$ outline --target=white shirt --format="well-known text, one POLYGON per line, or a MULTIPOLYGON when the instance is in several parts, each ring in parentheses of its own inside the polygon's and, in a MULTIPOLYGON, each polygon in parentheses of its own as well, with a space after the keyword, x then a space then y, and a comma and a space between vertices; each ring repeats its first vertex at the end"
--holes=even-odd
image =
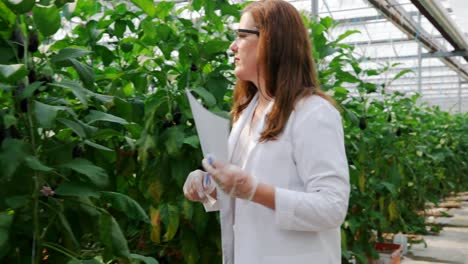
MULTIPOLYGON (((337 110, 326 100, 318 96, 311 96, 300 101, 292 113, 282 134, 274 141, 258 143, 258 138, 264 127, 265 116, 269 113, 274 102, 270 104, 254 132, 254 143, 250 145, 245 157, 243 169, 258 178, 259 182, 269 184, 275 187, 275 211, 254 202, 231 198, 218 189, 218 200, 221 213, 221 227, 224 264, 277 264, 281 263, 298 264, 341 264, 341 250, 340 227, 346 215, 350 190, 347 159, 345 153, 343 132, 341 118, 337 110)), ((251 121, 253 109, 259 99, 257 94, 234 125, 229 138, 230 159, 235 156, 233 152, 245 123, 251 121)))

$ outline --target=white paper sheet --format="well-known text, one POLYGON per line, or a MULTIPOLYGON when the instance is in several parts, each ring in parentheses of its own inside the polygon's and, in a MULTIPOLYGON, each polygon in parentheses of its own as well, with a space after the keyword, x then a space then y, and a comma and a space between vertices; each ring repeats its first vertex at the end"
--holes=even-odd
MULTIPOLYGON (((186 93, 190 104, 201 146, 203 154, 205 158, 209 155, 211 155, 218 159, 225 161, 228 159, 228 149, 227 145, 229 133, 230 123, 228 120, 215 114, 204 108, 190 92, 187 88, 186 93)), ((205 209, 207 212, 218 210, 216 200, 209 196, 208 197, 210 202, 204 203, 205 209)))

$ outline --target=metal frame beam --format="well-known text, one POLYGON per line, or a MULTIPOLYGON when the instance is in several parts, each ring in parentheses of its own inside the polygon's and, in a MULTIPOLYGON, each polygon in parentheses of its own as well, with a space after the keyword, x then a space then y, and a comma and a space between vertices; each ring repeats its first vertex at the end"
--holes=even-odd
MULTIPOLYGON (((366 0, 376 8, 396 26, 404 32, 410 36, 418 40, 427 49, 432 52, 436 52, 441 51, 446 52, 446 50, 438 43, 431 39, 430 34, 421 27, 416 24, 409 16, 405 10, 398 5, 398 3, 393 0, 366 0)), ((452 68, 460 74, 464 79, 468 80, 468 70, 464 69, 462 64, 455 60, 449 57, 440 58, 445 64, 452 68)))

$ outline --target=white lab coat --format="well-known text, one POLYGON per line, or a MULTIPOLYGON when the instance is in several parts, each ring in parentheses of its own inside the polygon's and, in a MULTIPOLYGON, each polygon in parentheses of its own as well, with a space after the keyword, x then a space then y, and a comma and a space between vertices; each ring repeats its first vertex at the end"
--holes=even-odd
MULTIPOLYGON (((346 215, 350 190, 348 166, 345 152, 343 131, 340 114, 329 102, 318 96, 312 96, 300 101, 291 115, 283 132, 276 141, 257 142, 259 134, 264 128, 264 117, 259 124, 255 135, 255 142, 247 152, 244 169, 263 183, 269 184, 275 187, 275 211, 254 202, 238 199, 233 199, 218 189, 218 200, 216 206, 220 208, 223 255, 223 264, 337 264, 341 263, 341 250, 340 227, 346 215)), ((229 139, 230 158, 245 122, 250 120, 258 98, 257 94, 233 126, 229 139)), ((269 112, 274 102, 268 106, 265 114, 269 112)))

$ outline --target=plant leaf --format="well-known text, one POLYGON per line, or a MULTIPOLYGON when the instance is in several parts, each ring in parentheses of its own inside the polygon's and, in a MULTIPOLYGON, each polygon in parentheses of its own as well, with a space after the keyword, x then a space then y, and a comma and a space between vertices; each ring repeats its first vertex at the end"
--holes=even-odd
POLYGON ((69 168, 83 175, 87 176, 87 179, 97 186, 101 187, 105 186, 108 182, 108 176, 105 170, 95 165, 87 159, 77 158, 65 164, 61 165, 61 167, 69 168))
POLYGON ((61 25, 61 19, 59 14, 59 10, 54 6, 47 6, 36 5, 33 9, 33 18, 36 26, 39 30, 44 36, 48 36, 52 35, 57 32, 61 25))
POLYGON ((14 64, 10 65, 0 65, 0 81, 10 83, 15 83, 26 76, 28 72, 27 71, 24 65, 25 64, 14 64))
POLYGON ((51 61, 53 63, 58 65, 59 66, 63 66, 65 65, 60 63, 65 63, 66 65, 70 65, 70 59, 83 57, 84 56, 89 54, 93 52, 84 49, 74 48, 63 48, 65 49, 61 49, 57 55, 52 56, 51 61))
POLYGON ((53 168, 48 167, 41 163, 37 157, 33 156, 26 156, 25 159, 26 165, 30 168, 34 170, 48 172, 53 170, 53 168))
POLYGON ((54 106, 45 104, 38 101, 34 101, 34 111, 36 118, 40 125, 44 128, 51 128, 53 124, 53 122, 56 118, 57 114, 58 111, 62 110, 66 110, 68 108, 61 106, 54 106))
POLYGON ((131 0, 132 4, 133 3, 146 13, 149 16, 153 18, 156 16, 156 8, 153 1, 149 0, 131 0))
POLYGON ((93 187, 88 184, 83 183, 79 182, 65 182, 61 184, 60 184, 58 188, 54 190, 55 194, 59 195, 68 196, 75 196, 92 197, 99 198, 100 194, 93 187))
POLYGON ((13 221, 14 214, 12 212, 14 211, 9 211, 11 212, 0 212, 0 258, 1 258, 7 253, 10 246, 10 243, 8 243, 9 239, 9 233, 10 227, 13 221))
POLYGON ((99 220, 100 240, 111 253, 117 256, 126 258, 130 258, 130 250, 129 252, 127 241, 120 227, 114 217, 107 213, 101 213, 99 220))
POLYGON ((95 79, 93 68, 75 59, 71 58, 69 60, 72 64, 76 71, 77 71, 80 78, 83 82, 86 87, 92 87, 95 79))
POLYGON ((168 204, 164 204, 164 205, 160 207, 161 217, 161 219, 164 224, 166 228, 166 232, 164 236, 164 241, 168 241, 172 240, 175 235, 176 234, 179 227, 179 211, 177 206, 172 205, 168 204))
POLYGON ((155 259, 152 257, 147 257, 137 254, 131 254, 131 259, 139 260, 146 264, 159 264, 159 262, 155 259))
POLYGON ((91 110, 89 115, 85 117, 85 119, 89 125, 97 121, 106 121, 120 124, 125 125, 129 123, 124 119, 121 118, 114 115, 99 111, 93 110, 91 110))
POLYGON ((150 223, 149 217, 140 205, 134 200, 128 196, 120 193, 103 191, 101 193, 101 200, 108 203, 115 209, 125 213, 129 217, 134 219, 143 221, 147 223, 150 223))

